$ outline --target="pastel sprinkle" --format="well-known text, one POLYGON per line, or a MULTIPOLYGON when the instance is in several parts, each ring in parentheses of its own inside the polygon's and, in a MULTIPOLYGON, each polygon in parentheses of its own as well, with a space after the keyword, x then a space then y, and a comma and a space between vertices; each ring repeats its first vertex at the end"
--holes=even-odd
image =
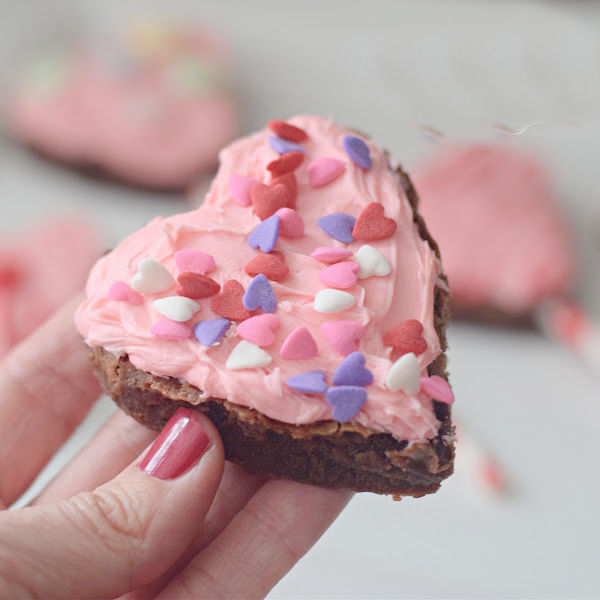
POLYGON ((407 353, 394 362, 389 370, 385 381, 387 388, 393 391, 397 391, 401 390, 410 395, 418 393, 420 388, 420 374, 418 362, 416 356, 412 353, 407 353))
POLYGON ((111 285, 108 291, 107 296, 112 300, 126 302, 133 305, 139 305, 143 303, 143 299, 141 295, 132 289, 130 285, 122 281, 114 281, 111 285))
POLYGON ((280 219, 280 225, 279 232, 282 236, 290 238, 301 238, 304 234, 304 223, 302 218, 298 212, 290 208, 281 208, 275 213, 280 219))
POLYGON ((226 368, 233 370, 264 367, 270 364, 272 360, 271 355, 256 345, 242 339, 234 348, 230 354, 226 362, 226 368))
POLYGON ((343 173, 346 167, 346 162, 332 158, 324 157, 313 160, 309 163, 307 168, 309 183, 312 187, 321 187, 333 181, 343 173))
POLYGON ((304 152, 295 151, 293 152, 289 152, 284 154, 277 159, 267 164, 267 170, 270 171, 273 177, 280 176, 297 169, 301 165, 304 160, 304 152))
POLYGON ((409 319, 397 324, 385 333, 383 337, 384 346, 391 346, 394 350, 392 357, 394 360, 399 356, 412 352, 417 357, 427 349, 427 343, 422 334, 424 330, 423 324, 419 320, 413 319, 409 319))
POLYGON ((311 253, 311 257, 321 262, 330 264, 338 262, 352 255, 352 252, 346 248, 338 247, 331 247, 319 246, 311 253))
POLYGON ((434 399, 447 404, 452 404, 455 400, 453 392, 448 383, 445 379, 436 375, 428 377, 421 377, 420 380, 421 388, 423 391, 434 399))
POLYGON ((212 255, 198 250, 183 250, 175 252, 174 259, 179 272, 190 272, 199 273, 205 275, 212 271, 215 267, 215 261, 212 255))
POLYGON ((263 221, 276 213, 280 209, 286 207, 293 208, 295 205, 295 199, 296 191, 289 187, 293 181, 295 186, 295 178, 292 172, 274 180, 268 187, 260 182, 251 187, 251 196, 253 207, 253 212, 263 221), (289 180, 288 175, 294 178, 289 180))
POLYGON ((275 281, 280 281, 285 278, 289 271, 289 269, 282 258, 274 253, 268 253, 266 254, 259 254, 249 261, 244 268, 245 272, 252 277, 262 273, 269 279, 275 281))
POLYGON ((300 142, 305 141, 308 137, 305 131, 300 128, 281 120, 272 120, 268 122, 267 127, 279 137, 292 142, 300 142))
POLYGON ((264 312, 271 313, 275 312, 277 305, 276 297, 269 281, 264 274, 260 274, 253 278, 243 296, 242 302, 245 308, 252 311, 260 307, 264 312))
POLYGON ((356 274, 360 268, 359 264, 355 262, 340 262, 329 266, 322 270, 318 275, 320 281, 326 285, 333 288, 344 289, 352 287, 357 282, 357 276, 356 274))
POLYGON ((317 223, 320 228, 329 235, 340 242, 347 243, 354 241, 352 233, 356 220, 350 215, 343 213, 336 213, 334 214, 327 215, 318 219, 317 223))
POLYGON ((355 351, 347 356, 340 364, 334 372, 332 381, 333 385, 366 386, 370 384, 373 380, 373 373, 364 367, 365 363, 365 357, 361 352, 355 351))
POLYGON ((391 266, 385 257, 381 252, 370 245, 366 244, 359 248, 353 258, 360 266, 358 274, 358 279, 364 279, 373 276, 386 276, 390 274, 391 270, 391 266))
POLYGON ((363 337, 366 330, 364 325, 356 321, 345 320, 343 321, 327 321, 321 325, 320 330, 322 334, 330 345, 338 352, 342 355, 346 356, 357 350, 357 342, 363 337))
POLYGON ((313 358, 319 355, 317 344, 307 328, 304 326, 299 326, 288 335, 281 348, 280 353, 281 357, 288 360, 305 359, 313 358))
POLYGON ((274 247, 278 238, 280 226, 280 217, 276 214, 275 214, 260 223, 250 234, 248 238, 248 244, 253 248, 258 249, 266 253, 271 251, 274 247))
POLYGON ((343 146, 346 153, 353 162, 364 169, 370 169, 372 165, 372 161, 370 155, 370 151, 367 145, 361 138, 354 136, 345 136, 343 139, 343 146))
POLYGON ((274 331, 278 328, 280 323, 279 318, 274 314, 268 313, 249 318, 239 324, 236 329, 236 333, 244 339, 260 347, 267 347, 273 344, 275 337, 274 331))
POLYGON ((168 318, 164 317, 150 326, 150 333, 156 336, 164 339, 181 340, 189 338, 192 332, 191 328, 187 325, 183 323, 174 321, 168 318))
POLYGON ((166 291, 175 285, 175 282, 167 270, 162 265, 150 258, 147 258, 140 261, 138 265, 138 271, 132 280, 131 286, 135 291, 145 293, 157 293, 166 291))
POLYGON ((319 370, 315 370, 297 374, 286 379, 286 384, 291 388, 302 393, 308 394, 321 395, 327 391, 328 386, 325 380, 325 373, 319 370))
POLYGON ((318 292, 315 297, 313 304, 313 308, 318 312, 326 314, 336 313, 347 309, 353 306, 355 302, 355 299, 353 295, 347 292, 333 289, 325 289, 318 292))
POLYGON ((208 320, 200 321, 195 324, 193 328, 193 333, 196 339, 204 346, 210 346, 218 342, 224 335, 231 324, 230 320, 223 318, 217 318, 208 320))
POLYGON ((286 206, 293 209, 296 209, 297 191, 297 181, 294 172, 290 172, 273 179, 269 186, 270 188, 279 185, 283 185, 287 191, 287 204, 283 206, 286 206))
POLYGON ((367 391, 362 387, 345 385, 341 386, 330 387, 326 393, 326 400, 332 407, 332 417, 339 422, 346 422, 353 418, 358 413, 365 403, 367 398, 367 391))
POLYGON ((202 274, 194 272, 183 272, 178 276, 177 281, 179 285, 177 288, 177 294, 181 296, 185 296, 189 298, 196 299, 208 298, 218 293, 220 289, 220 285, 214 280, 202 274))
POLYGON ((258 183, 257 179, 236 174, 232 174, 229 179, 229 191, 234 201, 241 206, 249 206, 251 203, 250 191, 254 184, 258 183))
POLYGON ((155 300, 153 304, 158 312, 172 321, 183 322, 190 320, 195 313, 200 309, 200 305, 195 301, 189 298, 182 296, 171 296, 155 300))
POLYGON ((304 149, 299 145, 293 142, 283 139, 284 138, 270 136, 268 139, 271 148, 280 154, 285 154, 291 152, 304 152, 304 149))
POLYGON ((245 308, 242 301, 244 294, 244 288, 237 280, 228 280, 223 285, 221 292, 210 299, 210 309, 216 314, 224 318, 235 321, 240 321, 251 317, 253 313, 245 308))
POLYGON ((395 220, 384 216, 384 209, 382 205, 376 202, 372 202, 364 208, 354 226, 352 233, 354 239, 364 241, 372 241, 386 239, 392 236, 396 230, 397 224, 395 220))

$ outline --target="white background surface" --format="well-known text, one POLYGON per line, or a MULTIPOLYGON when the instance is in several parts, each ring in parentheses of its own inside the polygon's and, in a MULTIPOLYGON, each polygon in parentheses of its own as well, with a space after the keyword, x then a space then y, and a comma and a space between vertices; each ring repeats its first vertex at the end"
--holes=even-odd
MULTIPOLYGON (((168 2, 172 14, 191 15, 219 29, 235 49, 236 75, 247 131, 263 126, 268 119, 311 112, 334 116, 337 122, 359 126, 410 167, 432 147, 417 129, 422 123, 433 126, 451 137, 494 139, 491 123, 498 122, 516 128, 535 121, 545 121, 509 142, 534 148, 551 167, 581 255, 580 301, 600 320, 600 211, 598 174, 600 118, 600 6, 591 2, 538 3, 520 2, 369 2, 289 2, 168 2)), ((455 324, 450 328, 450 371, 457 398, 455 411, 467 429, 495 454, 508 475, 512 493, 493 501, 477 492, 462 469, 435 496, 398 503, 373 495, 358 495, 326 535, 272 592, 272 598, 598 597, 599 534, 598 441, 600 437, 600 378, 589 372, 566 351, 534 333, 455 324)), ((109 246, 156 214, 182 211, 184 200, 92 181, 39 160, 5 140, 0 147, 0 231, 9 232, 46 214, 69 209, 86 213, 103 228, 109 246)), ((102 28, 162 7, 163 3, 47 1, 15 3, 0 0, 0 73, 6 75, 14 62, 54 36, 74 33, 79 22, 89 29, 102 28)), ((65 460, 113 408, 106 402, 99 407, 57 460, 65 460)))

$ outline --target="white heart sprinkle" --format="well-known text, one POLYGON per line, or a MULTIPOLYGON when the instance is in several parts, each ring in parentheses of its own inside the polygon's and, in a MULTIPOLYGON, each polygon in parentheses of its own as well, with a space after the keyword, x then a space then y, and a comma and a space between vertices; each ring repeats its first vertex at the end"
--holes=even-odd
POLYGON ((318 292, 315 297, 313 305, 314 310, 318 312, 327 314, 339 312, 353 306, 355 302, 355 298, 351 293, 332 289, 325 289, 318 292))
POLYGON ((386 387, 392 391, 403 390, 406 394, 410 395, 418 393, 420 389, 420 374, 418 362, 414 353, 407 353, 399 358, 390 368, 386 377, 386 387))
POLYGON ((138 265, 138 273, 132 279, 131 286, 136 292, 151 293, 164 292, 176 284, 168 271, 162 265, 150 258, 145 258, 138 265))
POLYGON ((360 265, 360 269, 357 276, 360 279, 368 278, 375 275, 380 276, 386 276, 392 271, 389 263, 383 254, 370 245, 367 244, 360 247, 352 259, 360 265))
POLYGON ((190 320, 195 313, 200 309, 200 305, 190 298, 179 296, 172 296, 163 298, 154 301, 154 306, 160 314, 174 321, 183 322, 190 320))
POLYGON ((271 355, 256 345, 243 339, 235 347, 230 354, 226 362, 226 368, 234 370, 235 369, 257 368, 267 366, 272 360, 271 355))

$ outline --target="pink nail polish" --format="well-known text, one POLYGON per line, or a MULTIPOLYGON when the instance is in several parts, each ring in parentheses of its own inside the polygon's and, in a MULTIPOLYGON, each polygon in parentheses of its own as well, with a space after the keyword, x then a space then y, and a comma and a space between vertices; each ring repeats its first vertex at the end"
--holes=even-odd
POLYGON ((185 408, 179 408, 169 420, 154 442, 139 466, 147 474, 162 480, 167 480, 176 478, 184 473, 200 458, 207 448, 209 439, 201 424, 192 411, 185 408))

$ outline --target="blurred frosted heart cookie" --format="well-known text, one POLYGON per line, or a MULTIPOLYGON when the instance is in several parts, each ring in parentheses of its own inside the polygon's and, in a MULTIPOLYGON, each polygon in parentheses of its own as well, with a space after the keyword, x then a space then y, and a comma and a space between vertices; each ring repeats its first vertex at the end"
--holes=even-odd
POLYGON ((434 492, 453 469, 454 441, 449 406, 453 399, 445 370, 446 284, 436 247, 416 209, 415 193, 404 171, 391 169, 386 154, 375 143, 319 117, 303 116, 284 121, 271 121, 266 129, 231 144, 220 153, 220 168, 203 204, 195 212, 155 219, 98 262, 89 277, 86 299, 75 316, 107 391, 122 408, 150 427, 160 428, 179 405, 190 405, 206 413, 221 431, 228 458, 243 465, 247 470, 330 487, 412 496, 434 492))
POLYGON ((178 27, 158 22, 135 26, 119 38, 50 54, 33 63, 22 72, 9 96, 4 116, 8 128, 13 135, 48 157, 141 186, 163 189, 183 189, 200 173, 216 166, 218 151, 237 134, 238 121, 237 109, 227 85, 227 53, 221 41, 202 29, 178 27))

